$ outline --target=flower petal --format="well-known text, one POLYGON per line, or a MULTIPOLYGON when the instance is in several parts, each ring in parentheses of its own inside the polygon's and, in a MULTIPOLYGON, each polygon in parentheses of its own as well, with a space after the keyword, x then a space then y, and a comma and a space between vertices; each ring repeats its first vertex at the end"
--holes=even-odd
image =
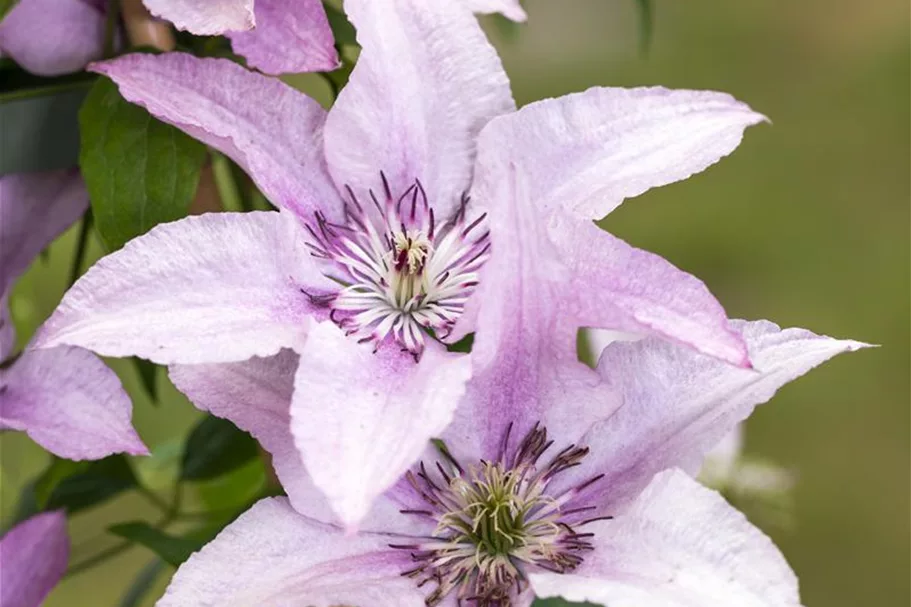
POLYGON ((358 343, 329 322, 313 326, 302 350, 291 411, 292 433, 314 482, 327 496, 332 507, 346 526, 355 527, 367 513, 376 498, 395 483, 422 453, 429 439, 440 434, 451 419, 470 373, 468 357, 449 353, 431 341, 418 364, 409 353, 390 345, 372 354, 371 346, 358 343))
POLYGON ((114 453, 147 454, 147 450, 131 425, 132 406, 115 373, 93 354, 80 348, 61 347, 47 350, 27 351, 8 368, 0 370, 0 428, 24 431, 35 441, 56 455, 73 460, 98 459, 114 453))
POLYGON ((533 573, 528 577, 538 597, 561 596, 570 601, 585 601, 619 607, 800 607, 797 580, 781 553, 768 538, 714 492, 701 486, 681 471, 671 470, 658 475, 627 511, 613 520, 590 524, 585 531, 594 532, 594 550, 585 554, 585 560, 577 570, 569 574, 533 573))
POLYGON ((0 54, 9 56, 28 72, 44 76, 52 76, 79 71, 89 62, 102 56, 106 16, 103 10, 94 2, 83 0, 20 0, 0 23, 0 54))
MULTIPOLYGON (((593 424, 610 416, 619 404, 614 394, 604 388, 597 374, 576 359, 576 326, 571 311, 562 309, 567 270, 547 232, 547 226, 534 207, 526 204, 525 182, 515 170, 506 171, 504 179, 489 178, 488 167, 481 169, 480 200, 496 201, 506 199, 489 215, 493 255, 481 270, 479 290, 468 303, 475 307, 477 318, 472 355, 472 375, 465 397, 444 437, 448 448, 458 457, 467 460, 496 458, 507 432, 515 440, 519 439, 536 423, 542 423, 552 436, 567 442, 577 439, 593 424)), ((586 291, 589 297, 598 297, 597 293, 586 291)))
POLYGON ((572 442, 612 414, 620 402, 598 377, 577 360, 576 334, 579 327, 592 326, 656 334, 740 363, 746 356, 740 335, 729 330, 725 313, 700 282, 652 254, 635 250, 588 222, 560 210, 551 213, 549 224, 529 201, 526 177, 514 167, 500 165, 495 161, 479 166, 478 199, 488 201, 493 255, 481 270, 478 290, 469 303, 477 312, 476 334, 472 354, 473 376, 466 399, 447 435, 456 443, 475 445, 469 449, 490 458, 512 422, 520 423, 513 429, 519 437, 537 420, 545 424, 553 435, 572 442))
POLYGON ((167 53, 160 55, 138 53, 91 65, 90 70, 106 75, 118 84, 121 94, 128 100, 145 108, 156 117, 179 128, 193 137, 223 152, 240 164, 272 203, 308 217, 315 211, 327 206, 329 211, 338 197, 326 170, 322 152, 322 133, 325 111, 314 101, 276 79, 254 73, 229 60, 208 58, 202 59, 183 53, 167 53))
POLYGON ((527 15, 520 4, 519 0, 463 0, 466 5, 474 12, 483 14, 498 13, 513 21, 519 22, 523 22, 527 20, 527 15))
MULTIPOLYGON (((254 0, 143 0, 147 9, 154 15, 172 22, 177 28, 199 35, 219 35, 229 31, 251 30, 256 23, 254 16, 254 0)), ((257 5, 262 0, 256 0, 257 5)))
MULTIPOLYGON (((605 349, 599 362, 598 371, 613 390, 620 392, 624 404, 612 417, 592 428, 583 441, 593 448, 581 473, 604 472, 606 476, 578 500, 601 503, 607 512, 634 498, 658 471, 679 466, 695 474, 705 454, 739 423, 748 417, 756 406, 770 400, 778 388, 838 354, 863 348, 866 344, 816 335, 803 329, 781 329, 775 324, 765 321, 750 322, 734 321, 732 327, 741 331, 748 345, 755 370, 741 369, 652 338, 634 342, 614 342, 605 349)), ((563 481, 569 486, 581 479, 570 472, 563 481)))
POLYGON ((319 523, 298 514, 284 498, 271 498, 258 502, 179 568, 158 607, 212 607, 226 605, 255 605, 273 607, 326 607, 338 605, 369 605, 379 607, 424 607, 423 595, 412 580, 400 575, 412 566, 408 552, 389 548, 390 537, 376 534, 345 535, 340 529, 319 523))
POLYGON ((707 91, 668 90, 660 87, 627 89, 597 87, 584 92, 529 104, 515 113, 495 119, 484 129, 479 146, 500 147, 532 178, 528 188, 535 193, 534 202, 542 208, 552 209, 561 206, 587 218, 600 218, 611 212, 626 198, 636 196, 649 189, 684 179, 705 169, 733 151, 740 143, 745 128, 763 121, 764 117, 727 94, 707 91))
POLYGON ((630 246, 589 222, 558 210, 551 215, 548 234, 557 254, 567 267, 561 294, 562 305, 578 326, 606 328, 619 331, 654 335, 678 342, 726 362, 747 368, 750 363, 745 344, 740 335, 729 328, 727 316, 723 308, 700 280, 680 270, 659 256, 630 246))
POLYGON ((325 522, 333 522, 334 516, 324 497, 314 486, 303 464, 300 453, 295 446, 290 425, 290 408, 299 356, 290 350, 282 350, 279 354, 266 358, 254 357, 246 361, 231 363, 191 365, 171 365, 168 375, 176 387, 200 409, 229 420, 252 435, 272 456, 272 465, 292 503, 297 510, 308 517, 325 522))
POLYGON ((255 11, 256 27, 250 31, 228 33, 227 37, 231 40, 234 51, 246 58, 248 65, 270 74, 292 73, 335 70, 339 65, 339 59, 334 43, 334 38, 322 2, 318 0, 256 0, 255 11))
POLYGON ((83 214, 88 206, 88 195, 77 169, 69 170, 7 175, 0 177, 0 361, 5 360, 15 347, 15 333, 8 309, 8 295, 14 282, 28 267, 36 256, 51 242, 83 214))
POLYGON ((14 527, 0 541, 0 561, 4 564, 0 569, 0 607, 38 607, 65 573, 69 554, 69 539, 67 535, 66 518, 63 512, 57 511, 39 514, 14 527))
MULTIPOLYGON (((201 365, 174 365, 169 368, 169 375, 174 385, 198 407, 217 416, 229 419, 239 427, 254 436, 271 455, 273 467, 294 508, 306 517, 327 523, 335 523, 338 519, 321 491, 317 489, 305 468, 291 432, 291 419, 290 410, 294 386, 294 379, 299 363, 299 356, 290 350, 283 350, 277 355, 266 358, 255 357, 243 362, 201 365)), ((414 528, 413 519, 400 514, 401 500, 411 498, 406 488, 399 488, 394 495, 380 496, 361 527, 366 530, 408 533, 410 528, 414 528)))
POLYGON ((0 294, 6 294, 17 277, 26 270, 36 256, 51 242, 79 218, 88 207, 89 198, 77 169, 69 170, 7 175, 0 177, 0 262, 0 294))
POLYGON ((358 40, 363 49, 349 82, 337 99, 326 124, 326 156, 337 185, 348 184, 357 191, 381 188, 380 171, 387 177, 395 196, 419 178, 439 219, 446 218, 469 187, 477 133, 491 117, 514 109, 509 84, 498 57, 470 12, 452 0, 347 0, 344 6, 353 24, 358 27, 358 40))
POLYGON ((9 311, 7 297, 6 295, 0 295, 0 361, 5 361, 15 348, 16 339, 15 330, 9 311))
POLYGON ((60 305, 36 337, 34 347, 51 347, 64 344, 84 347, 106 356, 139 356, 160 364, 226 362, 274 354, 282 348, 296 345, 304 334, 312 316, 320 317, 325 311, 314 306, 303 290, 333 289, 303 249, 295 219, 285 213, 257 212, 249 213, 214 213, 162 224, 96 263, 66 294, 60 305))

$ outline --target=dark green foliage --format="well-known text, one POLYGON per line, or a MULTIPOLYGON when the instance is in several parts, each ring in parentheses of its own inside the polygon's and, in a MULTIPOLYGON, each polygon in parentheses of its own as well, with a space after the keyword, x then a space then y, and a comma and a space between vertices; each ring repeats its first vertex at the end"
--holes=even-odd
POLYGON ((79 114, 81 139, 80 164, 90 196, 98 231, 108 250, 116 250, 129 240, 144 233, 159 223, 171 221, 184 217, 195 194, 202 165, 206 155, 205 146, 172 127, 153 118, 146 110, 123 99, 114 83, 105 78, 99 78, 93 86, 79 114))
POLYGON ((258 455, 257 442, 248 434, 240 430, 229 421, 208 415, 193 430, 187 441, 182 462, 181 478, 187 480, 199 480, 210 479, 235 470, 258 455))

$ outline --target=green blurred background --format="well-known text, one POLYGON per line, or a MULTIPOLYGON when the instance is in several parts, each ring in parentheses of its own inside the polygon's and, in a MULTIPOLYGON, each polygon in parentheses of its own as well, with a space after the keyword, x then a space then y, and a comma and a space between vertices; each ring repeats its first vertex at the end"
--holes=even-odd
MULTIPOLYGON (((484 21, 500 50, 520 104, 597 85, 654 85, 728 91, 770 117, 774 124, 751 128, 735 155, 686 182, 659 189, 626 203, 602 225, 635 245, 657 252, 706 281, 734 317, 759 318, 880 344, 879 349, 841 357, 786 388, 749 420, 746 447, 798 473, 793 526, 766 526, 800 577, 804 602, 808 607, 906 607, 911 601, 911 544, 909 538, 911 399, 909 392, 909 321, 911 309, 909 142, 909 8, 907 0, 764 2, 655 2, 653 42, 647 56, 640 55, 636 8, 632 0, 526 0, 530 23, 514 28, 489 18, 484 21)), ((149 483, 168 478, 178 446, 198 414, 161 377, 162 403, 154 408, 139 386, 131 365, 115 362, 136 402, 134 416, 141 433, 159 456, 143 464, 142 473, 149 483)), ((68 580, 51 595, 48 607, 115 607, 139 570, 153 559, 144 548, 133 548, 119 559, 68 580)), ((52 310, 64 288, 75 241, 73 231, 54 244, 46 261, 36 263, 17 288, 12 304, 17 324, 28 332, 52 310)), ((134 494, 75 518, 70 526, 76 561, 116 542, 103 532, 106 524, 157 515, 155 510, 134 494)), ((4 523, 13 515, 18 489, 46 464, 43 453, 21 434, 3 434, 0 504, 4 523)), ((222 505, 250 497, 262 484, 262 470, 253 466, 230 480, 193 487, 191 501, 222 505)), ((164 579, 159 579, 144 605, 163 589, 164 579)))

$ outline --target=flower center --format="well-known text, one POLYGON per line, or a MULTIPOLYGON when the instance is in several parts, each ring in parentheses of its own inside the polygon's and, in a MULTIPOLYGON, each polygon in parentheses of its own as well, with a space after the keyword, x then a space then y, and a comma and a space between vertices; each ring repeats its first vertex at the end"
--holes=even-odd
POLYGON ((370 204, 362 204, 351 188, 346 188, 349 200, 344 203, 345 223, 331 223, 320 213, 315 214, 315 222, 306 226, 311 237, 310 254, 327 262, 326 275, 343 286, 338 293, 325 296, 310 296, 312 300, 332 308, 330 318, 349 334, 364 342, 373 341, 378 345, 389 338, 417 357, 422 353, 427 332, 438 338, 448 334, 462 313, 465 303, 478 281, 478 271, 490 254, 489 232, 483 229, 486 214, 467 222, 468 197, 464 195, 454 215, 439 223, 419 180, 395 197, 383 173, 381 197, 368 189, 370 204))
POLYGON ((582 561, 584 552, 592 549, 590 533, 576 533, 575 528, 601 518, 576 521, 580 513, 590 511, 593 507, 565 509, 567 502, 600 476, 555 496, 548 494, 548 483, 558 474, 579 464, 588 452, 587 448, 571 445, 558 453, 545 465, 538 465, 539 458, 552 444, 544 428, 536 425, 507 458, 508 431, 502 455, 496 462, 481 461, 465 470, 447 451, 441 450, 445 463, 436 463, 436 475, 429 472, 422 463, 417 471, 408 473, 407 479, 428 505, 426 510, 402 510, 406 514, 433 518, 437 524, 431 538, 422 544, 392 546, 409 550, 417 566, 402 574, 417 579, 419 587, 432 582, 437 586, 424 600, 428 606, 437 605, 453 591, 460 602, 469 602, 479 607, 508 607, 527 584, 527 570, 535 568, 561 573, 575 569, 582 561))

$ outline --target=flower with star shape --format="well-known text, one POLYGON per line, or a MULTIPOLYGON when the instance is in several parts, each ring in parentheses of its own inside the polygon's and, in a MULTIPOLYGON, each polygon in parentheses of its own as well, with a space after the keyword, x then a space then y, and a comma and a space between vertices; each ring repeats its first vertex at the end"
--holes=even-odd
POLYGON ((635 331, 678 343, 738 367, 750 366, 745 343, 703 283, 659 257, 634 248, 592 224, 629 197, 699 172, 737 148, 745 128, 765 118, 723 92, 601 88, 531 104, 517 111, 498 57, 467 7, 446 0, 350 0, 344 5, 363 50, 348 82, 330 111, 281 82, 222 59, 201 59, 183 53, 129 55, 91 67, 115 81, 124 97, 236 160, 281 212, 214 213, 160 225, 99 262, 72 288, 36 338, 35 348, 74 344, 107 356, 137 356, 173 366, 238 362, 291 349, 298 354, 292 402, 293 448, 342 520, 352 529, 368 513, 371 503, 416 461, 428 440, 444 431, 471 386, 486 382, 519 400, 536 386, 474 377, 495 356, 531 371, 552 355, 574 361, 579 326, 635 331), (451 351, 447 346, 478 329, 477 346, 469 355, 451 351))

